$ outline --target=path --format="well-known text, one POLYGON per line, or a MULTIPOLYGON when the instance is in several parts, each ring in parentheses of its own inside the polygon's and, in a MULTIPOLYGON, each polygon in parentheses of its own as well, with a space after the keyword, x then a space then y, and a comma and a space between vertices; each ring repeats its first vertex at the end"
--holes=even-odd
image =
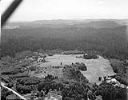
POLYGON ((27 100, 25 97, 16 92, 10 88, 9 89, 6 85, 5 87, 5 83, 1 82, 1 86, 4 88, 5 88, 10 91, 12 92, 23 100, 27 100))

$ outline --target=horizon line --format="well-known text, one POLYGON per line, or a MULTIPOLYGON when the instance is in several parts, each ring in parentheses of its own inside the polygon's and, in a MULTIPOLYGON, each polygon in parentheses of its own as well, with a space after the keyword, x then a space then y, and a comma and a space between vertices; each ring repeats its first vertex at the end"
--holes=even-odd
POLYGON ((23 21, 9 21, 6 23, 18 23, 27 22, 31 22, 44 21, 60 21, 58 20, 63 21, 67 21, 65 20, 70 21, 77 21, 90 20, 128 20, 128 18, 123 18, 125 19, 121 18, 123 19, 119 18, 88 18, 84 19, 43 19, 35 20, 31 20, 25 21, 27 20, 23 21))

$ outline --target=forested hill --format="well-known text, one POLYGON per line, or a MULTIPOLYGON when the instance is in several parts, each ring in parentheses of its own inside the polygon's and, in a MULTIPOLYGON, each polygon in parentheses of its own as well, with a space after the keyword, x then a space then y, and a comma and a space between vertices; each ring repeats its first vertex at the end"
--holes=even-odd
POLYGON ((123 23, 119 24, 117 22, 109 20, 95 21, 89 21, 91 20, 83 21, 71 21, 65 20, 67 21, 61 20, 52 21, 39 21, 24 23, 14 23, 9 25, 4 29, 2 31, 2 45, 1 43, 2 56, 9 55, 15 55, 16 52, 18 52, 26 50, 30 50, 45 49, 59 49, 68 50, 72 49, 93 50, 99 51, 106 55, 106 56, 110 56, 114 57, 120 55, 127 56, 128 52, 128 45, 126 33, 127 33, 127 29, 126 25, 122 24, 123 23))

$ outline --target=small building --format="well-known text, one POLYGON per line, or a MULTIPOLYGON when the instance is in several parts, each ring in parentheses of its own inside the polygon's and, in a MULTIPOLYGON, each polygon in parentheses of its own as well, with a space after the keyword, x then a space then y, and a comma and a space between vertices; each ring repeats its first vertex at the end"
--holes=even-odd
POLYGON ((124 88, 124 85, 122 84, 114 78, 113 78, 109 80, 106 80, 107 83, 111 83, 112 84, 115 86, 121 87, 124 88))
POLYGON ((45 62, 45 59, 43 58, 38 58, 37 62, 45 62))
POLYGON ((47 95, 44 100, 62 100, 62 96, 53 91, 50 91, 47 95))

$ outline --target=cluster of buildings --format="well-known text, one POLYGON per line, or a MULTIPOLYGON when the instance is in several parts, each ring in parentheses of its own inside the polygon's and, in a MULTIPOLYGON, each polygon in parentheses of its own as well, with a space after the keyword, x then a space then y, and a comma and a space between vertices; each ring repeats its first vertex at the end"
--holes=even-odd
POLYGON ((113 85, 113 86, 117 86, 122 88, 126 88, 128 86, 124 86, 126 85, 120 83, 119 81, 114 78, 110 76, 106 77, 105 75, 105 77, 101 78, 103 77, 99 77, 99 81, 106 81, 104 82, 109 83, 113 85))

